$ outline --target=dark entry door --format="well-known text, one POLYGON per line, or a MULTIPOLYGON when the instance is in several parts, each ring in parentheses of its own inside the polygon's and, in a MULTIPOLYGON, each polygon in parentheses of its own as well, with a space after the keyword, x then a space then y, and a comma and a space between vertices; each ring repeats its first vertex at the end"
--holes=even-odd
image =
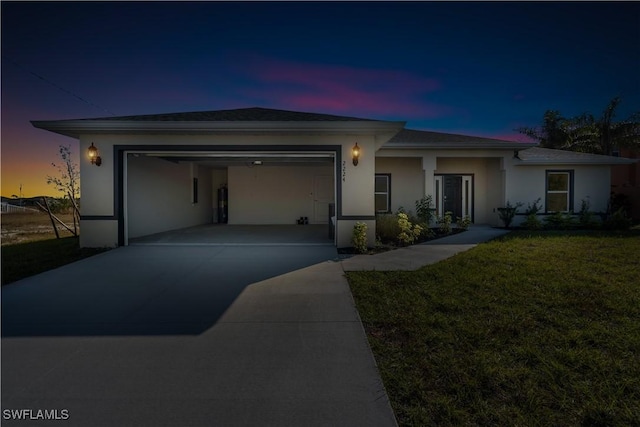
POLYGON ((444 207, 444 212, 451 211, 454 222, 456 217, 462 217, 462 176, 456 175, 446 175, 443 177, 444 207))

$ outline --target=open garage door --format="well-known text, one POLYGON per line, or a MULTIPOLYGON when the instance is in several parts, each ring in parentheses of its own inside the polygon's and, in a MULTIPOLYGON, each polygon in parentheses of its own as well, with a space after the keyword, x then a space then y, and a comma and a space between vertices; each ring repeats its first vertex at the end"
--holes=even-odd
POLYGON ((125 244, 151 242, 205 244, 246 243, 315 243, 334 244, 330 230, 330 206, 336 202, 336 173, 334 152, 201 152, 166 152, 140 151, 126 153, 124 188, 124 204, 125 244), (220 189, 227 197, 218 198, 220 189))

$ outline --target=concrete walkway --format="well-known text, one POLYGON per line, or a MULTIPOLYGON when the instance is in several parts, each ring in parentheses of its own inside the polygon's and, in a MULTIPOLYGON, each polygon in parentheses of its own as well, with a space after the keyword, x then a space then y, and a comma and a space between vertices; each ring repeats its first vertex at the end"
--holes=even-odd
POLYGON ((435 263, 472 248, 478 244, 494 239, 507 233, 509 231, 481 225, 473 225, 467 231, 424 243, 394 250, 374 255, 358 255, 342 261, 344 271, 392 271, 403 270, 414 271, 426 265, 435 263))

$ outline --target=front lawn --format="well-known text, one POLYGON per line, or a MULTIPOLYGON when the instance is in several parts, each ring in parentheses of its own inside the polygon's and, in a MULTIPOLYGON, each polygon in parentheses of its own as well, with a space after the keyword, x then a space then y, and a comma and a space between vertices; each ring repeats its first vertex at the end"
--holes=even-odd
POLYGON ((415 272, 349 272, 348 277, 354 297, 399 424, 403 426, 457 425, 640 425, 640 233, 636 230, 623 234, 596 232, 516 232, 415 272))
POLYGON ((8 284, 17 280, 37 274, 105 251, 107 248, 80 248, 77 236, 57 239, 40 240, 3 246, 1 250, 2 272, 2 285, 8 284))

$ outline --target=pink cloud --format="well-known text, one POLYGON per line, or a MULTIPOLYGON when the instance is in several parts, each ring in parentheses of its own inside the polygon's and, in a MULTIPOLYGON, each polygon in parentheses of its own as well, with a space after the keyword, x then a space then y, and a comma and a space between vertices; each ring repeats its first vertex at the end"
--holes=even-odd
POLYGON ((253 57, 249 62, 249 69, 240 70, 265 86, 245 90, 245 95, 255 98, 264 99, 292 109, 319 110, 341 114, 388 116, 390 114, 405 118, 432 118, 441 117, 452 112, 453 108, 426 100, 427 95, 440 89, 441 85, 438 80, 421 76, 407 71, 387 69, 370 69, 333 65, 299 63, 253 57))

